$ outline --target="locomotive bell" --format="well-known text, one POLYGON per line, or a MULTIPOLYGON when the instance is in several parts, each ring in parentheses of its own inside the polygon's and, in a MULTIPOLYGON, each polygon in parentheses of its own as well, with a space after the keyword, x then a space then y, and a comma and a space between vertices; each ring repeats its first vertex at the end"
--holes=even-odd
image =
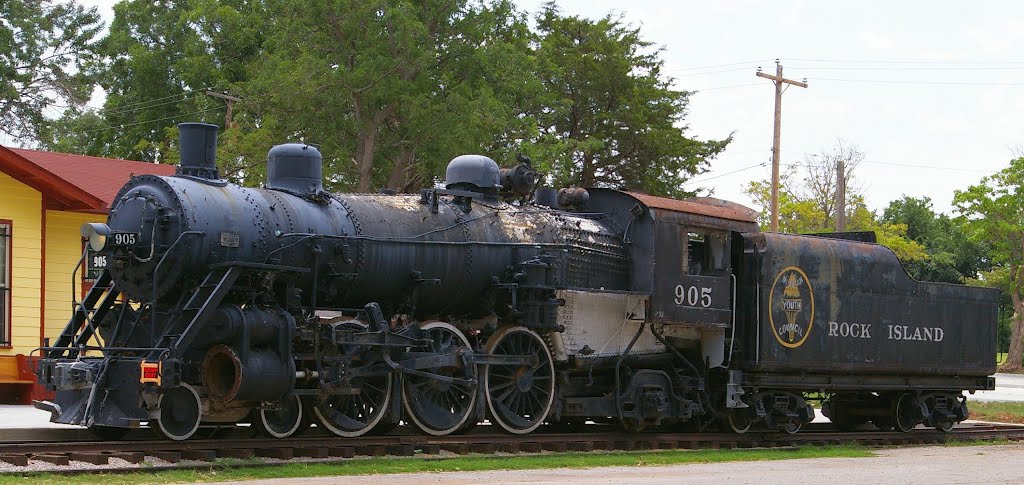
POLYGON ((487 195, 494 195, 500 187, 500 175, 499 168, 496 162, 488 157, 480 155, 463 155, 455 158, 447 165, 445 188, 452 190, 464 190, 483 193, 487 195))
POLYGON ((268 153, 267 181, 266 188, 288 192, 298 195, 315 195, 323 191, 322 180, 322 156, 318 149, 312 146, 303 144, 290 143, 274 146, 268 153))
POLYGON ((179 134, 180 161, 175 174, 208 179, 220 179, 216 164, 216 151, 218 126, 204 123, 187 122, 178 124, 179 134))

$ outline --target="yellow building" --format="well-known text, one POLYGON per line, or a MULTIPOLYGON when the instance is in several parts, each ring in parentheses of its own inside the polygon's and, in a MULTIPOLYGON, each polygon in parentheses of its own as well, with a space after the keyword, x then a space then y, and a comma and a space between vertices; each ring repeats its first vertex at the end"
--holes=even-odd
POLYGON ((80 299, 90 280, 86 268, 76 269, 84 248, 79 228, 82 223, 105 221, 107 212, 116 193, 133 175, 149 174, 170 175, 175 171, 172 166, 30 150, 12 149, 0 146, 0 403, 20 402, 28 404, 32 394, 39 394, 42 390, 35 388, 30 355, 48 338, 56 338, 68 321, 72 312, 72 297, 80 299))

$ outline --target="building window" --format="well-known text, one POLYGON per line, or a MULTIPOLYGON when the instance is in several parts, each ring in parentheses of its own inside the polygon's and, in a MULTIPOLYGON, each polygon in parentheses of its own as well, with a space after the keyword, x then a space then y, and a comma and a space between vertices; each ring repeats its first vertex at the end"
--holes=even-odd
POLYGON ((11 298, 11 223, 8 221, 0 221, 0 347, 11 347, 11 320, 10 316, 11 298))

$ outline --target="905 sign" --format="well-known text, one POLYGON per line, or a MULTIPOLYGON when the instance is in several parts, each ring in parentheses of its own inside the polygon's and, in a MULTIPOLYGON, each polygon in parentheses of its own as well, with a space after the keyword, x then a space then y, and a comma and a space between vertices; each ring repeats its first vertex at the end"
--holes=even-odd
POLYGON ((695 307, 699 304, 702 308, 709 308, 712 304, 712 287, 704 287, 677 285, 675 288, 675 303, 678 305, 686 305, 691 307, 695 307))
POLYGON ((138 243, 139 235, 136 233, 114 232, 116 233, 111 234, 112 243, 116 246, 127 246, 134 245, 138 243))

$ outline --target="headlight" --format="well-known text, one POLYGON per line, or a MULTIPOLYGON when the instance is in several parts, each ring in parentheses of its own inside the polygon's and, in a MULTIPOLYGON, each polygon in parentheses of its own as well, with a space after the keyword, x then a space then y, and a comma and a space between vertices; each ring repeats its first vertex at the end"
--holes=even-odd
POLYGON ((86 223, 81 226, 80 232, 82 236, 88 240, 89 246, 93 251, 98 252, 103 250, 107 242, 107 238, 111 235, 111 231, 110 227, 102 223, 86 223))

